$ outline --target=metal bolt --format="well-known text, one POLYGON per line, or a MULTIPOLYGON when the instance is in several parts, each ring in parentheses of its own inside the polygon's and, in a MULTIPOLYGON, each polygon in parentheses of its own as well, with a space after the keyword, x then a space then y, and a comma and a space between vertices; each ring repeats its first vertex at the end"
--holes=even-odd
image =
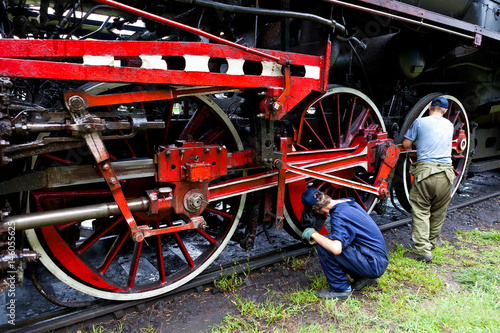
POLYGON ((107 171, 108 170, 110 169, 109 163, 108 165, 107 163, 103 165, 103 169, 107 171))
POLYGON ((142 242, 144 240, 144 236, 143 235, 140 231, 136 231, 133 235, 133 240, 136 242, 142 242))
POLYGON ((198 229, 203 230, 205 230, 207 227, 208 226, 206 221, 203 221, 198 224, 198 229))
POLYGON ((115 177, 111 177, 113 178, 110 178, 110 183, 114 185, 117 184, 117 179, 115 177))
POLYGON ((68 100, 68 106, 73 110, 78 111, 82 111, 85 107, 85 102, 83 98, 79 96, 71 96, 68 100))

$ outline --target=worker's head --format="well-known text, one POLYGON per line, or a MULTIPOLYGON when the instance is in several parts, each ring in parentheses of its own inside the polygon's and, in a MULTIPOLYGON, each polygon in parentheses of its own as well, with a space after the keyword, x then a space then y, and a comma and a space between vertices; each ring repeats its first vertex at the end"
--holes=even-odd
POLYGON ((318 212, 324 207, 328 205, 332 201, 331 197, 320 191, 315 188, 309 188, 301 195, 301 200, 304 206, 311 208, 313 211, 318 212))
POLYGON ((438 113, 444 114, 447 110, 449 106, 449 103, 447 99, 443 97, 440 96, 433 99, 429 108, 431 113, 436 112, 440 112, 438 113))

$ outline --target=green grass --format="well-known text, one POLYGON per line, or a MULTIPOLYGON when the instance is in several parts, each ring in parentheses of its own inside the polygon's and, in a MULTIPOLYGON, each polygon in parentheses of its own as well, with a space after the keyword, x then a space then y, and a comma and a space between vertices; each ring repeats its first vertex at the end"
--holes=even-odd
POLYGON ((214 279, 214 286, 222 290, 227 291, 234 291, 246 281, 251 270, 247 263, 246 269, 239 273, 234 267, 232 273, 228 273, 220 272, 220 279, 214 279))
POLYGON ((387 271, 378 281, 377 285, 365 288, 361 293, 355 293, 346 301, 322 300, 316 297, 314 291, 328 287, 323 274, 304 273, 309 279, 309 285, 282 293, 270 292, 266 300, 259 302, 234 295, 235 313, 227 316, 219 326, 213 328, 212 332, 427 332, 500 332, 500 232, 486 230, 474 230, 467 232, 459 232, 455 244, 444 242, 443 246, 433 251, 433 262, 427 264, 404 257, 405 249, 399 245, 389 256, 389 265, 387 271))
POLYGON ((285 257, 283 256, 285 264, 289 266, 293 269, 296 270, 300 270, 305 268, 310 258, 310 255, 307 256, 303 258, 289 257, 285 257))

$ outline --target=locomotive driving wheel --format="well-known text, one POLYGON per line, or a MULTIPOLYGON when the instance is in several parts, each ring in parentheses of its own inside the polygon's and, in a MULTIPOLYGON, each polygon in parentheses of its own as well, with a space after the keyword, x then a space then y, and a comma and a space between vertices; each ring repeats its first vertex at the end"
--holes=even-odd
MULTIPOLYGON (((466 172, 469 157, 470 145, 470 127, 466 111, 458 99, 453 96, 436 93, 431 93, 417 102, 407 116, 401 129, 399 142, 402 142, 404 135, 416 118, 427 116, 429 107, 432 101, 435 97, 442 96, 450 101, 448 110, 443 116, 450 121, 454 127, 453 139, 455 142, 456 149, 452 149, 452 164, 457 176, 454 181, 453 185, 452 196, 455 194, 466 172)), ((412 178, 409 172, 410 167, 417 159, 415 154, 401 154, 398 163, 393 181, 394 191, 401 205, 410 213, 411 207, 409 199, 409 194, 411 187, 412 178)))
MULTIPOLYGON (((301 120, 303 129, 293 147, 294 151, 339 148, 351 149, 356 146, 355 139, 361 134, 361 130, 378 126, 379 130, 385 132, 385 126, 381 115, 374 103, 364 93, 351 88, 339 86, 331 86, 328 91, 310 104, 301 120)), ((376 195, 350 188, 340 186, 316 179, 307 178, 303 180, 287 184, 285 203, 285 217, 292 234, 300 236, 304 227, 301 226, 301 219, 303 208, 301 201, 301 194, 310 186, 324 192, 334 199, 352 197, 368 212, 372 210, 378 200, 376 195)), ((376 173, 370 173, 360 167, 351 167, 337 172, 331 173, 331 175, 370 185, 374 184, 376 173)))
MULTIPOLYGON (((129 227, 121 215, 82 221, 76 216, 73 222, 27 231, 27 237, 33 249, 42 254, 41 261, 54 276, 75 289, 98 298, 118 300, 133 300, 149 298, 175 289, 197 276, 214 261, 229 241, 236 228, 243 210, 245 194, 209 203, 202 215, 208 226, 204 230, 198 229, 186 230, 149 237, 138 243, 131 240, 129 227)), ((160 115, 165 123, 165 130, 149 130, 142 134, 118 140, 104 141, 112 160, 138 161, 142 158, 152 159, 158 145, 172 144, 177 140, 191 139, 208 144, 223 144, 229 152, 243 149, 241 141, 232 123, 218 105, 206 96, 190 96, 167 101, 144 103, 136 106, 146 110, 148 115, 160 115)), ((61 189, 38 190, 31 193, 31 210, 43 211, 114 201, 105 183, 68 186, 61 189)), ((82 148, 38 157, 34 168, 41 169, 50 166, 63 165, 94 164, 92 156, 86 149, 82 148)), ((144 197, 145 191, 156 187, 154 176, 144 176, 120 181, 126 198, 144 197)), ((173 213, 161 213, 157 216, 149 216, 145 213, 133 213, 136 223, 154 228, 173 226, 183 223, 181 218, 173 213)), ((110 90, 110 85, 103 87, 87 87, 87 92, 94 94, 110 90)), ((120 105, 117 109, 100 109, 101 115, 107 111, 115 115, 125 107, 120 105)), ((224 180, 240 175, 230 173, 224 176, 224 180)), ((128 91, 135 88, 129 85, 128 91)))

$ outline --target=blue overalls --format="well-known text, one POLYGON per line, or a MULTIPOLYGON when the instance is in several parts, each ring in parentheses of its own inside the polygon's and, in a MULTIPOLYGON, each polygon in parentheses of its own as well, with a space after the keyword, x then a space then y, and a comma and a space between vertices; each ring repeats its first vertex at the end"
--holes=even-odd
POLYGON ((388 265, 388 257, 384 239, 382 234, 379 228, 367 213, 350 197, 348 201, 336 204, 329 212, 331 228, 326 227, 329 233, 326 237, 332 240, 339 240, 342 244, 342 254, 336 255, 326 250, 318 244, 316 248, 319 255, 321 265, 327 279, 330 288, 336 291, 344 291, 350 287, 350 282, 347 276, 348 273, 353 279, 366 278, 378 278, 384 273, 388 265))

